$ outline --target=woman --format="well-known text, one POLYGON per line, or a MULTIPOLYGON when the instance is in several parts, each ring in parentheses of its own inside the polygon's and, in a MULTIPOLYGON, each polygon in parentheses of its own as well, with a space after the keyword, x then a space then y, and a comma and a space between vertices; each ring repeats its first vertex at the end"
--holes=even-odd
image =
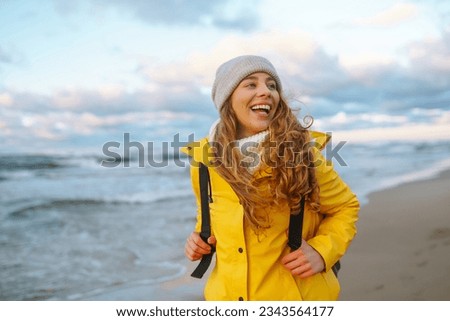
POLYGON ((206 284, 204 293, 206 300, 337 300, 341 286, 331 268, 344 254, 355 234, 359 204, 356 197, 320 153, 328 139, 326 135, 310 131, 301 125, 283 97, 281 81, 274 67, 267 59, 257 56, 240 56, 224 63, 218 68, 212 90, 212 98, 221 118, 211 129, 209 136, 183 150, 193 158, 191 169, 192 184, 200 209, 198 162, 208 166, 212 200, 210 204, 211 235, 205 243, 199 236, 201 217, 199 208, 195 231, 188 237, 185 247, 185 254, 192 261, 198 260, 211 252, 213 246, 216 250, 216 263, 206 284), (302 235, 303 241, 299 249, 291 251, 287 244, 290 215, 299 213, 301 198, 305 201, 302 235))

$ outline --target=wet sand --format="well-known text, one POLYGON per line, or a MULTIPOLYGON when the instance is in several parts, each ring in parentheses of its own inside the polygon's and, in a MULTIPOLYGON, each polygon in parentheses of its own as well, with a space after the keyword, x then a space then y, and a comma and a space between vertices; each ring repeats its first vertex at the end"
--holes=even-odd
POLYGON ((409 301, 414 300, 432 301, 450 300, 450 170, 441 174, 435 179, 413 182, 369 195, 369 203, 362 208, 358 225, 358 234, 342 262, 342 269, 340 273, 341 287, 341 300, 387 300, 394 301, 405 300, 409 301))

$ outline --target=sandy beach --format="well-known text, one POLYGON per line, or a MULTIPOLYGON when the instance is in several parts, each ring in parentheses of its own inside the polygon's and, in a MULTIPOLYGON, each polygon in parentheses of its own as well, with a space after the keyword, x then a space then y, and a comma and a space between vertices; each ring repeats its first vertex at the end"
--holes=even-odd
POLYGON ((450 187, 450 171, 439 174, 438 178, 405 184, 398 187, 369 194, 369 203, 362 208, 358 225, 358 234, 342 262, 342 269, 340 274, 341 286, 341 300, 417 300, 432 301, 450 300, 450 187))

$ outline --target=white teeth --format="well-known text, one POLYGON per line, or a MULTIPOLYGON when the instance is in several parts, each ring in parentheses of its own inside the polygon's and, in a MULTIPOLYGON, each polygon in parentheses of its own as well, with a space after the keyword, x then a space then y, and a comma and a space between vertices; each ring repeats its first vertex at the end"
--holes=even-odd
POLYGON ((270 111, 271 107, 268 105, 256 105, 250 108, 253 110, 263 110, 270 111))

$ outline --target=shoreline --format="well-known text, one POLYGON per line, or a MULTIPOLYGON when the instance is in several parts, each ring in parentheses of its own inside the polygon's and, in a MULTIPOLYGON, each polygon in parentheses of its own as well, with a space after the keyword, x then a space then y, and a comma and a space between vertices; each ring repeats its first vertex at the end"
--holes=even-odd
POLYGON ((432 301, 450 300, 450 281, 447 276, 450 269, 450 211, 450 170, 446 170, 433 177, 406 183, 390 188, 374 192, 368 195, 368 201, 361 209, 358 224, 358 233, 342 261, 342 269, 339 276, 341 283, 341 293, 340 300, 346 301, 359 300, 415 300, 432 301))

